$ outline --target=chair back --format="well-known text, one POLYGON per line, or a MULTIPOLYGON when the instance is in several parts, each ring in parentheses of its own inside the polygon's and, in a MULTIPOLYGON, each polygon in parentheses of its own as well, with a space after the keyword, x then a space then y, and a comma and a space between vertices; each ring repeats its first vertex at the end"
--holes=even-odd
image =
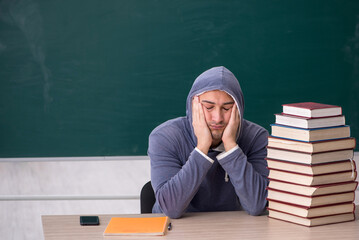
POLYGON ((140 195, 140 200, 141 214, 146 213, 152 213, 152 209, 154 204, 156 200, 155 196, 151 183, 151 181, 149 181, 143 186, 140 195))

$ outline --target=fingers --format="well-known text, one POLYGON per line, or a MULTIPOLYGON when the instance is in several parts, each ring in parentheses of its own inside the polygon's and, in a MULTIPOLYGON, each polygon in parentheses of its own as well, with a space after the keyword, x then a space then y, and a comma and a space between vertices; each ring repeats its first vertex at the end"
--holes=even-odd
POLYGON ((203 105, 200 103, 198 95, 197 98, 198 106, 199 120, 204 124, 206 124, 204 113, 203 109, 203 105))
POLYGON ((239 131, 240 117, 238 111, 237 105, 235 103, 233 107, 232 107, 230 119, 224 131, 222 136, 222 140, 224 144, 225 150, 228 151, 234 147, 237 143, 236 142, 237 131, 239 131))
POLYGON ((193 121, 197 113, 197 104, 194 102, 196 102, 196 98, 194 97, 192 101, 192 120, 193 118, 192 122, 193 121))
POLYGON ((238 109, 236 104, 234 104, 232 108, 231 116, 230 119, 230 123, 237 123, 237 122, 239 123, 240 116, 239 115, 238 109))
POLYGON ((203 111, 203 107, 199 100, 199 96, 197 96, 193 98, 192 105, 192 123, 195 135, 197 138, 197 148, 201 150, 206 155, 208 151, 212 141, 212 137, 210 131, 208 127, 205 119, 205 115, 203 111))
POLYGON ((226 129, 230 132, 236 131, 237 129, 237 128, 239 121, 239 117, 238 110, 236 104, 234 104, 232 108, 231 113, 230 119, 226 127, 226 129))
POLYGON ((232 110, 231 120, 234 121, 230 124, 233 124, 234 127, 235 125, 236 135, 239 134, 241 122, 241 116, 240 116, 238 108, 236 104, 235 105, 232 110), (233 115, 233 120, 232 118, 233 115))
POLYGON ((202 104, 200 103, 198 95, 193 98, 192 105, 192 115, 193 121, 196 121, 198 123, 205 123, 205 118, 204 116, 202 104))
POLYGON ((199 103, 198 105, 199 101, 198 96, 196 96, 193 98, 192 105, 192 119, 193 123, 197 123, 199 120, 199 103))

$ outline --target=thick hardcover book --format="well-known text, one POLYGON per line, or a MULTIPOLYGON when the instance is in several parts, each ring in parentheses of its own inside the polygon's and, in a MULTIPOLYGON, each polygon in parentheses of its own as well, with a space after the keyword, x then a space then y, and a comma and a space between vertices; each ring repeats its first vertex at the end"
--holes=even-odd
POLYGON ((309 118, 290 115, 285 114, 281 113, 283 114, 275 114, 276 119, 274 123, 278 124, 295 127, 310 129, 337 126, 345 125, 345 118, 343 115, 339 116, 328 117, 318 118, 309 118))
POLYGON ((308 164, 313 164, 329 162, 333 162, 342 160, 353 159, 354 153, 353 149, 340 150, 334 151, 315 153, 306 153, 275 148, 267 147, 267 158, 287 161, 308 164))
POLYGON ((267 199, 281 202, 286 203, 295 204, 300 206, 309 207, 313 207, 329 205, 334 204, 354 202, 355 196, 355 192, 353 191, 351 192, 332 194, 316 196, 307 196, 281 191, 275 190, 268 187, 268 194, 267 199))
POLYGON ((313 186, 327 184, 331 184, 335 183, 353 181, 356 179, 357 173, 356 171, 350 171, 330 173, 325 174, 315 175, 304 174, 272 169, 270 169, 268 178, 276 180, 283 181, 309 186, 313 186))
POLYGON ((309 142, 315 141, 335 139, 346 138, 350 137, 350 126, 346 125, 345 126, 341 126, 322 128, 309 129, 299 128, 281 125, 275 124, 271 124, 271 135, 275 137, 285 138, 290 139, 309 142))
POLYGON ((286 213, 273 210, 269 210, 269 214, 268 217, 284 221, 293 223, 310 227, 337 223, 346 222, 355 220, 355 214, 353 213, 347 213, 328 216, 319 217, 311 218, 307 218, 301 217, 286 213))
POLYGON ((269 169, 279 170, 303 174, 313 175, 317 175, 330 173, 350 171, 355 171, 356 167, 355 162, 351 160, 346 160, 327 163, 313 164, 304 164, 285 161, 272 159, 267 159, 267 164, 269 169))
POLYGON ((298 205, 294 204, 290 204, 276 201, 271 200, 273 201, 269 201, 268 205, 268 209, 274 210, 291 214, 302 217, 310 218, 324 216, 340 214, 347 213, 353 213, 355 210, 355 204, 353 203, 342 203, 331 205, 316 207, 311 207, 311 208, 298 205))
POLYGON ((314 153, 332 151, 346 149, 354 149, 356 144, 355 138, 346 138, 330 140, 317 141, 313 142, 306 142, 295 140, 281 138, 270 136, 268 138, 268 147, 278 148, 283 149, 310 153, 314 153))
POLYGON ((279 191, 284 191, 302 195, 309 196, 317 196, 330 194, 337 193, 341 193, 346 192, 355 191, 358 185, 358 182, 354 181, 337 183, 331 184, 325 184, 313 186, 309 186, 298 184, 282 181, 271 179, 270 180, 268 187, 279 191))
POLYGON ((312 102, 300 102, 302 103, 283 104, 283 113, 288 114, 307 117, 315 118, 316 117, 326 117, 333 116, 342 115, 342 108, 339 106, 318 103, 312 102))

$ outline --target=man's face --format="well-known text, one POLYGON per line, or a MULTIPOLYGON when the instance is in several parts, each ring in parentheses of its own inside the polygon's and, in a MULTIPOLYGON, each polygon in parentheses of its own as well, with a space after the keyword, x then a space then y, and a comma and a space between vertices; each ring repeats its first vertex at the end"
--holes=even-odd
POLYGON ((203 106, 203 110, 205 115, 206 122, 211 132, 213 141, 211 146, 216 146, 220 143, 222 138, 223 132, 228 123, 230 119, 231 113, 232 108, 235 103, 232 97, 225 92, 218 90, 210 91, 204 93, 199 96, 199 99, 203 106))

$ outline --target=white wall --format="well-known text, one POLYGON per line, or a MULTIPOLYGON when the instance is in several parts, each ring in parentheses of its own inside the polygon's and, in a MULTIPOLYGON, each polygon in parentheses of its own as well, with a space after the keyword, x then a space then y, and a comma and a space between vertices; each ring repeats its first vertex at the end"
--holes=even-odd
POLYGON ((135 159, 131 157, 119 157, 111 159, 93 158, 40 159, 2 159, 0 159, 0 223, 0 238, 8 240, 39 240, 43 239, 41 215, 84 214, 107 214, 140 213, 139 193, 142 187, 150 178, 150 166, 148 157, 139 157, 135 159))

